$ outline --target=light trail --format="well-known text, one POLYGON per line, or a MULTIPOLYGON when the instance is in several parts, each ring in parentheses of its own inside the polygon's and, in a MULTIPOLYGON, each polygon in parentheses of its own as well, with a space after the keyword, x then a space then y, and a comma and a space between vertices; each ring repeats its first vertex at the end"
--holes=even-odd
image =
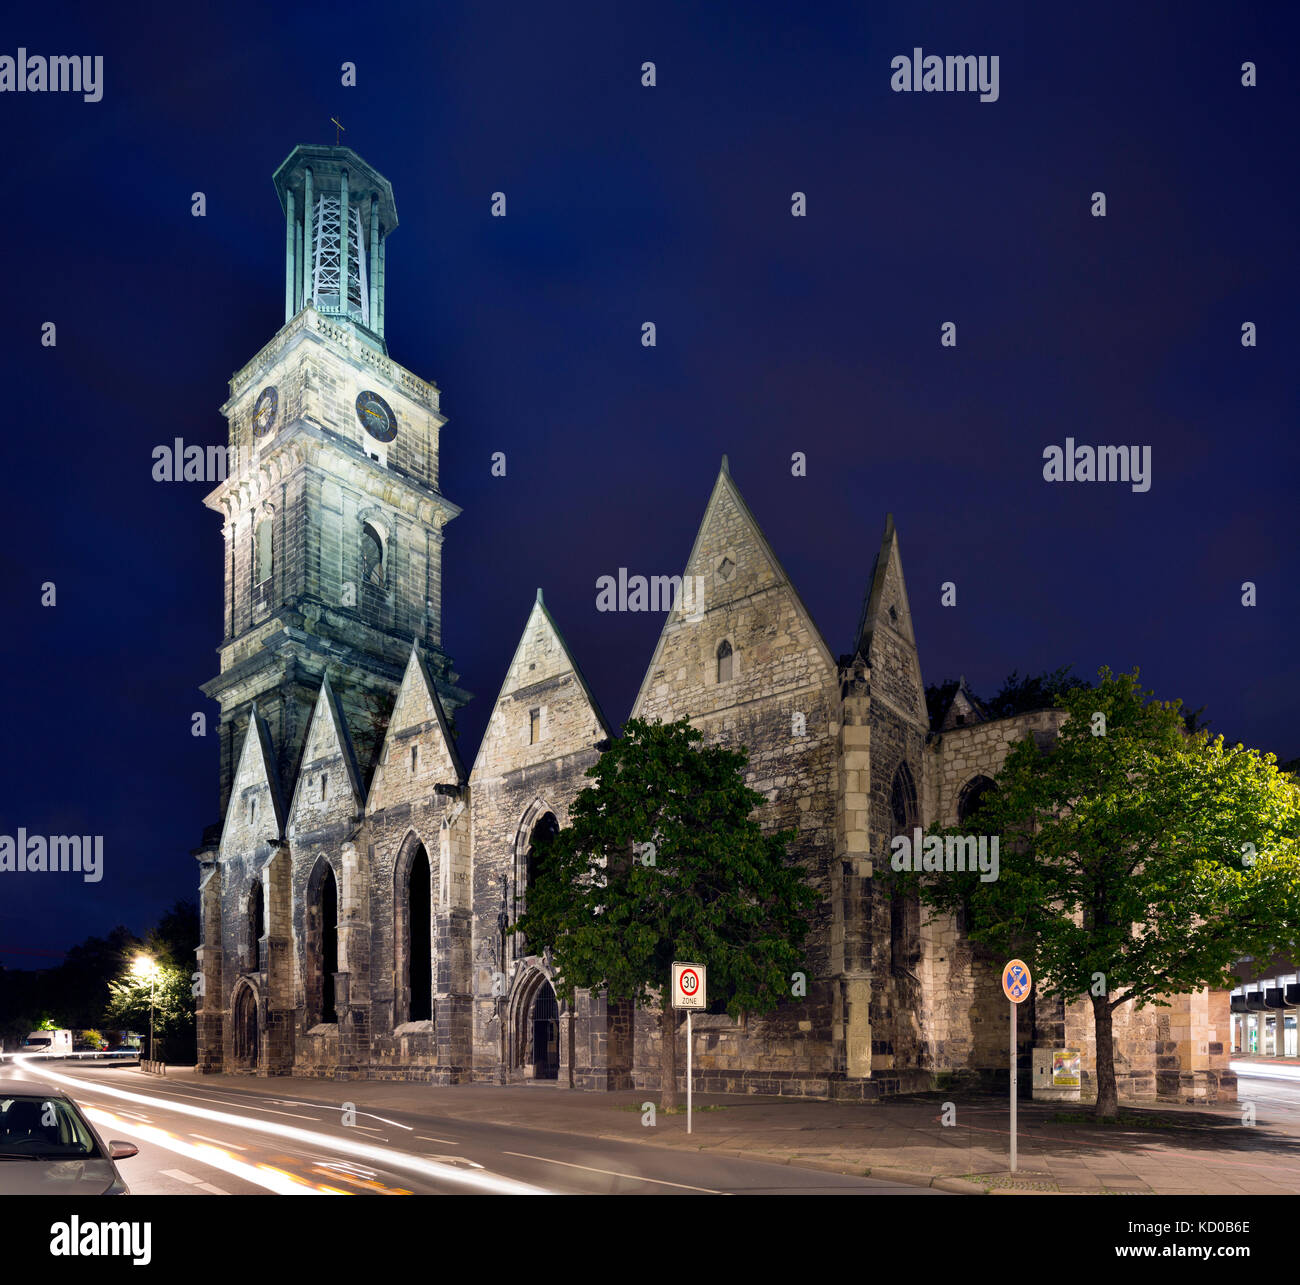
MULTIPOLYGON (((348 1154, 388 1169, 401 1169, 437 1181, 494 1194, 529 1195, 551 1194, 545 1189, 484 1172, 477 1173, 378 1146, 263 1120, 188 1105, 174 1101, 68 1077, 43 1069, 40 1073, 50 1080, 76 1089, 113 1097, 159 1110, 164 1109, 217 1123, 348 1154)), ((19 1064, 25 1062, 25 1055, 14 1055, 19 1064)))
POLYGON ((86 1106, 82 1109, 95 1124, 140 1138, 157 1146, 187 1157, 198 1164, 217 1169, 277 1194, 323 1195, 320 1188, 265 1165, 253 1166, 209 1144, 188 1143, 157 1127, 121 1118, 102 1108, 86 1106))

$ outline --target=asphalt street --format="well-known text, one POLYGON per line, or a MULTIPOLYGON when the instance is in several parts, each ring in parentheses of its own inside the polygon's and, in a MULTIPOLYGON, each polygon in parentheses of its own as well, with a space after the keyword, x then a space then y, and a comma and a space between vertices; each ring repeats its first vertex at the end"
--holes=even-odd
POLYGON ((0 1082, 18 1078, 50 1082, 67 1092, 87 1113, 104 1139, 125 1139, 140 1147, 139 1155, 117 1163, 133 1194, 204 1195, 237 1194, 638 1194, 938 1195, 943 1193, 886 1181, 690 1151, 671 1150, 441 1115, 345 1113, 344 1107, 280 1096, 272 1084, 231 1094, 192 1083, 176 1085, 134 1069, 55 1060, 44 1063, 19 1056, 0 1065, 0 1082))

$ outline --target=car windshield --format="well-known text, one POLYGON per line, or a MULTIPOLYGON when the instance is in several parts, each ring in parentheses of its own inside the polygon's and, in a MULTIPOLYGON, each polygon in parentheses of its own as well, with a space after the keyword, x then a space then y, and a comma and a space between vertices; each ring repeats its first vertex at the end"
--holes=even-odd
POLYGON ((15 1158, 59 1159, 82 1157, 101 1158, 103 1154, 86 1124, 70 1101, 59 1097, 23 1096, 0 1096, 0 1160, 15 1158))

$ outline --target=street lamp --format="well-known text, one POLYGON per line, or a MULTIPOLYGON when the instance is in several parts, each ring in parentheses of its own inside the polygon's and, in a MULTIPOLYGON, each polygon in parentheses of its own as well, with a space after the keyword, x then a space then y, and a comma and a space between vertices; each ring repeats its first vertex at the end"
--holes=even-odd
POLYGON ((156 962, 149 956, 142 954, 137 956, 132 971, 138 976, 148 976, 151 984, 150 999, 150 1012, 149 1043, 150 1061, 154 1061, 154 999, 157 970, 156 962))

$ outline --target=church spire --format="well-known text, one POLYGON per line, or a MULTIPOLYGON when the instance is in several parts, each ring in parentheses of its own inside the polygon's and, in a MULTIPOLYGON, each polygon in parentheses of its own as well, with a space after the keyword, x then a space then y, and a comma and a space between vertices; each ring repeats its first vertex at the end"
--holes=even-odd
POLYGON ((390 182, 347 146, 298 145, 276 171, 274 181, 286 219, 285 284, 285 321, 290 320, 308 304, 320 313, 350 321, 384 351, 385 244, 388 235, 398 224, 390 182))

